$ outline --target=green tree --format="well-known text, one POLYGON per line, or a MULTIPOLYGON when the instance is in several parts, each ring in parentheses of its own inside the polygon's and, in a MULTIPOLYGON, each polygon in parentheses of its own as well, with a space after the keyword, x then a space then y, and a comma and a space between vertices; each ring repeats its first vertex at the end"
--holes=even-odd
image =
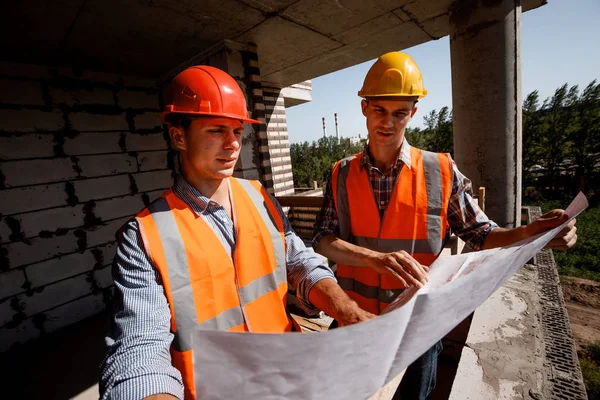
POLYGON ((425 127, 423 131, 424 133, 426 145, 425 149, 436 152, 451 153, 453 156, 453 128, 452 113, 446 105, 438 112, 437 110, 433 110, 427 115, 424 118, 425 127))
POLYGON ((535 186, 535 175, 539 165, 540 159, 544 153, 543 148, 541 144, 544 130, 544 125, 540 111, 539 98, 539 93, 536 89, 528 95, 524 101, 522 113, 522 130, 523 134, 522 157, 522 164, 524 193, 527 193, 527 186, 535 186))

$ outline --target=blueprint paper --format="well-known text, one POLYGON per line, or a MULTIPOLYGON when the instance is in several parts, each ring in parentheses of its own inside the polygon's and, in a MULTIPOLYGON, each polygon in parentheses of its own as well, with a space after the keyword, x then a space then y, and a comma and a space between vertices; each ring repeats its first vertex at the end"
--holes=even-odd
MULTIPOLYGON (((367 399, 400 374, 403 370, 471 313, 520 268, 538 252, 566 225, 568 221, 559 227, 508 247, 439 258, 430 266, 429 281, 423 289, 410 288, 403 292, 379 317, 366 322, 326 332, 308 334, 296 333, 274 334, 236 333, 197 330, 192 333, 197 398, 205 399, 367 399)), ((580 193, 566 210, 572 219, 588 206, 584 195, 580 193)))

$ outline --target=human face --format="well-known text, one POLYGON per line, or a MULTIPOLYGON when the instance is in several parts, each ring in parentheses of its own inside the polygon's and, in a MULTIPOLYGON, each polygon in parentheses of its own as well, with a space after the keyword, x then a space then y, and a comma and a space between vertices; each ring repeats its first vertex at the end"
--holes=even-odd
POLYGON ((192 183, 201 180, 220 181, 233 175, 234 168, 238 158, 242 142, 243 125, 241 121, 228 118, 206 118, 192 119, 190 127, 186 130, 171 126, 169 130, 172 142, 180 151, 183 171, 185 178, 192 183))
POLYGON ((399 148, 404 140, 404 132, 407 125, 411 120, 417 109, 413 100, 379 100, 373 99, 368 101, 363 100, 361 104, 363 114, 366 118, 369 142, 369 146, 391 146, 395 148, 399 148))

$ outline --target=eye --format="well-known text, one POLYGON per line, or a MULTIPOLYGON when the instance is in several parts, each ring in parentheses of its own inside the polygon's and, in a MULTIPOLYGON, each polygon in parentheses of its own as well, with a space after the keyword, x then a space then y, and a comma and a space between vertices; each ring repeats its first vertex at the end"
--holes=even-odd
POLYGON ((235 130, 234 133, 236 135, 241 135, 243 134, 243 130, 235 130))

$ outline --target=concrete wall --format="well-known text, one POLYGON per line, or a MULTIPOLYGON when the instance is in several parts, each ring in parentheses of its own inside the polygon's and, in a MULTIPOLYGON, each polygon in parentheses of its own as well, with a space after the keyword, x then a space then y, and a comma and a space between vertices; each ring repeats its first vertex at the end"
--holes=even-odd
POLYGON ((116 230, 134 214, 172 184, 172 161, 157 114, 159 107, 159 94, 156 81, 83 71, 3 63, 0 67, 0 350, 5 351, 11 346, 59 329, 103 310, 110 299, 112 282, 110 268, 115 250, 114 237, 116 230))

